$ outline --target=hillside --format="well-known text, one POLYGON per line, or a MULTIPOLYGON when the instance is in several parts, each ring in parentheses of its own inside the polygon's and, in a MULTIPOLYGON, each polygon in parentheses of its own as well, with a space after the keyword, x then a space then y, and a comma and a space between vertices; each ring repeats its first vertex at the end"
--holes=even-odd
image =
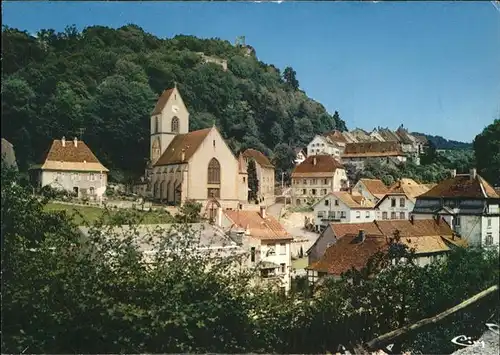
MULTIPOLYGON (((306 145, 315 134, 334 129, 345 130, 346 126, 337 113, 330 115, 321 104, 310 99, 300 88, 293 68, 280 69, 257 60, 254 53, 248 53, 247 49, 219 39, 201 39, 190 36, 177 36, 171 39, 161 39, 145 32, 134 24, 116 29, 99 26, 87 27, 81 33, 71 26, 61 33, 50 30, 40 30, 35 38, 24 31, 5 27, 2 31, 3 52, 2 93, 2 136, 14 144, 21 169, 26 169, 47 147, 51 139, 63 137, 82 136, 106 167, 133 175, 142 174, 148 155, 150 114, 159 95, 176 82, 190 112, 190 129, 195 130, 216 124, 234 152, 249 147, 258 149, 269 155, 275 154, 282 161, 291 161, 294 147, 306 145), (227 60, 227 72, 218 64, 204 62, 204 55, 227 60)), ((284 169, 288 166, 277 166, 284 169)))
POLYGON ((463 149, 472 149, 472 143, 469 143, 446 139, 440 136, 436 136, 428 134, 427 134, 415 132, 411 133, 414 134, 426 137, 429 141, 433 143, 437 150, 438 149, 448 150, 463 149))

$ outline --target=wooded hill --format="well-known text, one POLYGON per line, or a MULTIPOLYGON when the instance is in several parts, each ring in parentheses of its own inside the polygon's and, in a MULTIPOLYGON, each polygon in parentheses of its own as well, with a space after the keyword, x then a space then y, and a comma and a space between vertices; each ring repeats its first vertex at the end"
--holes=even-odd
POLYGON ((190 129, 195 130, 216 124, 234 151, 250 147, 260 150, 271 156, 273 152, 286 165, 277 167, 285 169, 293 156, 293 147, 306 145, 315 134, 335 129, 346 130, 346 125, 338 114, 330 115, 321 104, 311 99, 301 90, 294 70, 289 67, 282 70, 259 61, 243 47, 218 39, 204 39, 180 35, 170 39, 161 39, 145 32, 136 25, 129 25, 116 29, 99 26, 86 27, 81 33, 74 27, 69 27, 63 32, 42 29, 34 36, 20 30, 4 27, 2 31, 3 53, 2 92, 2 136, 14 144, 21 169, 26 169, 47 147, 53 138, 80 136, 91 146, 95 153, 108 168, 136 176, 142 173, 148 156, 150 114, 159 95, 176 82, 190 112, 190 129), (228 70, 217 64, 204 62, 201 54, 227 60, 228 70))

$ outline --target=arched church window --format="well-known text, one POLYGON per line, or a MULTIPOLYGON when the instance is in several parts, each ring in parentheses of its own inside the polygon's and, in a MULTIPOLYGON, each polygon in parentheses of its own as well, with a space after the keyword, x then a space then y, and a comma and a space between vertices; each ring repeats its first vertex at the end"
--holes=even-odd
POLYGON ((158 133, 159 132, 160 124, 160 119, 159 117, 155 117, 155 133, 158 133))
POLYGON ((220 164, 217 159, 213 158, 212 158, 208 166, 208 184, 220 184, 220 164))
POLYGON ((173 117, 171 124, 171 132, 179 133, 179 121, 178 117, 173 117))
POLYGON ((161 150, 159 138, 156 138, 153 143, 152 148, 152 157, 155 162, 160 156, 160 150, 161 150))

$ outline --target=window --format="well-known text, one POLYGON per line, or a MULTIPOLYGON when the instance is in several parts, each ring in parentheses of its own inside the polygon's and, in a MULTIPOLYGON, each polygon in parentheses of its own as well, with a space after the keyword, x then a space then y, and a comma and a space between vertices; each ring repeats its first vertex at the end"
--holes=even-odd
POLYGON ((280 255, 286 255, 286 244, 284 243, 280 243, 280 255))
POLYGON ((388 218, 388 213, 387 212, 383 212, 382 214, 382 218, 383 220, 387 220, 388 218))
POLYGON ((312 180, 311 184, 315 185, 317 183, 317 179, 312 179, 312 180))
POLYGON ((207 197, 210 198, 220 198, 220 188, 208 188, 207 191, 207 197))
POLYGON ((406 219, 405 212, 400 212, 400 217, 398 217, 402 220, 406 219))
POLYGON ((243 183, 246 183, 246 177, 243 177, 243 183))
POLYGON ((335 217, 335 211, 328 211, 328 218, 330 219, 334 219, 335 217))
POLYGON ((329 206, 329 199, 325 199, 324 204, 325 206, 329 206))
POLYGON ((391 212, 391 219, 397 219, 396 212, 391 212))
POLYGON ((256 252, 255 247, 251 247, 251 262, 255 262, 255 258, 256 252))
POLYGON ((316 189, 312 189, 312 191, 311 189, 312 195, 316 195, 316 189))
POLYGON ((338 200, 335 200, 335 206, 339 206, 339 204, 338 200))
POLYGON ((370 211, 366 211, 365 216, 366 218, 370 218, 370 211))
POLYGON ((405 207, 405 198, 400 198, 400 207, 405 207))
POLYGON ((324 185, 327 185, 328 183, 328 179, 324 179, 323 182, 324 185))
POLYGON ((267 255, 273 255, 277 254, 275 252, 275 244, 269 244, 268 247, 267 255))
POLYGON ((216 144, 215 140, 213 140, 213 146, 215 149, 216 144))
POLYGON ((490 222, 492 222, 491 218, 487 218, 487 228, 490 229, 492 225, 492 223, 490 222))
POLYGON ((341 211, 340 214, 340 218, 346 218, 346 212, 345 211, 341 211))
POLYGON ((396 207, 396 199, 392 198, 391 201, 391 207, 396 207))
POLYGON ((453 219, 453 224, 456 226, 460 226, 461 221, 460 220, 460 216, 459 218, 458 216, 453 219))
POLYGON ((306 189, 302 189, 302 194, 305 195, 306 195, 307 191, 306 193, 306 189))
POLYGON ((208 166, 208 184, 220 184, 220 165, 217 159, 213 158, 212 158, 208 166))
POLYGON ((296 199, 296 204, 299 205, 300 205, 301 201, 300 199, 296 199))
POLYGON ((361 212, 360 211, 356 211, 356 217, 358 220, 361 216, 361 212))
POLYGON ((155 128, 154 132, 157 133, 159 132, 160 124, 160 119, 158 115, 155 119, 155 128))
POLYGON ((317 214, 318 218, 324 218, 324 216, 325 212, 323 211, 318 211, 317 214))
POLYGON ((485 240, 485 245, 488 246, 492 245, 493 243, 493 238, 492 233, 487 233, 485 240))
POLYGON ((179 120, 176 116, 172 118, 171 125, 171 132, 178 133, 179 131, 179 120))
POLYGON ((94 195, 95 194, 95 190, 94 187, 90 187, 89 191, 90 193, 90 195, 94 195))
POLYGON ((285 263, 281 263, 280 265, 281 269, 281 273, 285 273, 286 265, 285 263))
POLYGON ((95 179, 94 173, 90 173, 89 178, 90 181, 94 181, 95 179))
POLYGON ((303 184, 306 185, 307 185, 307 180, 305 179, 303 179, 303 184))

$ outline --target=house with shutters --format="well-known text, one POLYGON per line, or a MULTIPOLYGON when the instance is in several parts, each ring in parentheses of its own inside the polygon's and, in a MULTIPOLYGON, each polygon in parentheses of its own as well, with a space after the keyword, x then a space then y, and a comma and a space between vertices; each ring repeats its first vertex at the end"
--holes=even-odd
POLYGON ((346 173, 341 163, 330 155, 311 155, 303 162, 294 168, 291 175, 292 179, 292 205, 297 206, 302 204, 313 203, 331 192, 335 191, 348 190, 349 184, 346 173))
POLYGON ((260 282, 270 282, 283 291, 287 293, 290 289, 291 277, 291 245, 293 238, 277 220, 273 216, 267 215, 265 207, 260 207, 260 211, 238 210, 226 210, 218 209, 215 223, 227 233, 235 241, 240 245, 249 256, 246 267, 257 270, 260 282))
POLYGON ((183 203, 187 200, 193 200, 207 205, 209 201, 215 200, 217 205, 227 208, 238 208, 239 204, 247 202, 248 187, 247 174, 244 161, 242 156, 236 157, 231 150, 215 126, 195 131, 189 131, 189 113, 176 86, 164 91, 159 98, 151 115, 150 136, 150 163, 146 171, 147 194, 154 199, 170 205, 178 205, 183 203))
POLYGON ((316 231, 321 232, 331 223, 335 222, 340 223, 358 223, 362 222, 373 221, 376 217, 377 212, 374 208, 375 204, 361 195, 353 195, 347 191, 335 191, 326 195, 313 205, 314 221, 316 231))
POLYGON ((260 202, 266 202, 266 204, 274 203, 274 199, 275 179, 275 170, 274 166, 265 155, 261 152, 257 150, 253 149, 247 149, 241 153, 247 169, 248 169, 248 163, 251 159, 255 162, 257 178, 258 182, 258 192, 257 196, 260 202))
POLYGON ((393 184, 386 193, 377 203, 375 207, 377 210, 376 220, 383 220, 392 219, 390 220, 400 219, 404 220, 409 219, 410 215, 414 208, 417 196, 421 195, 429 190, 429 186, 424 184, 420 184, 411 179, 403 178, 393 184))
POLYGON ((469 174, 458 174, 453 170, 450 178, 442 181, 428 191, 418 196, 412 214, 415 219, 442 218, 451 225, 453 230, 471 245, 482 247, 499 246, 500 236, 500 196, 490 184, 476 172, 476 169, 471 169, 469 174))
POLYGON ((80 198, 86 198, 94 200, 99 200, 103 197, 107 187, 107 175, 109 170, 103 166, 85 142, 77 139, 76 137, 72 140, 67 140, 63 136, 62 139, 53 141, 49 148, 44 154, 39 164, 32 165, 29 170, 30 172, 30 178, 34 185, 40 188, 45 186, 49 186, 55 189, 68 191, 73 193, 80 198))
POLYGON ((443 257, 454 247, 467 247, 467 242, 457 236, 445 220, 428 219, 424 220, 410 219, 411 220, 379 221, 374 221, 362 223, 331 223, 307 252, 309 265, 307 269, 308 281, 314 283, 325 276, 337 278, 353 268, 359 270, 363 268, 372 256, 379 252, 387 252, 392 237, 398 232, 401 238, 400 242, 415 252, 415 263, 420 266, 424 266, 443 257))

